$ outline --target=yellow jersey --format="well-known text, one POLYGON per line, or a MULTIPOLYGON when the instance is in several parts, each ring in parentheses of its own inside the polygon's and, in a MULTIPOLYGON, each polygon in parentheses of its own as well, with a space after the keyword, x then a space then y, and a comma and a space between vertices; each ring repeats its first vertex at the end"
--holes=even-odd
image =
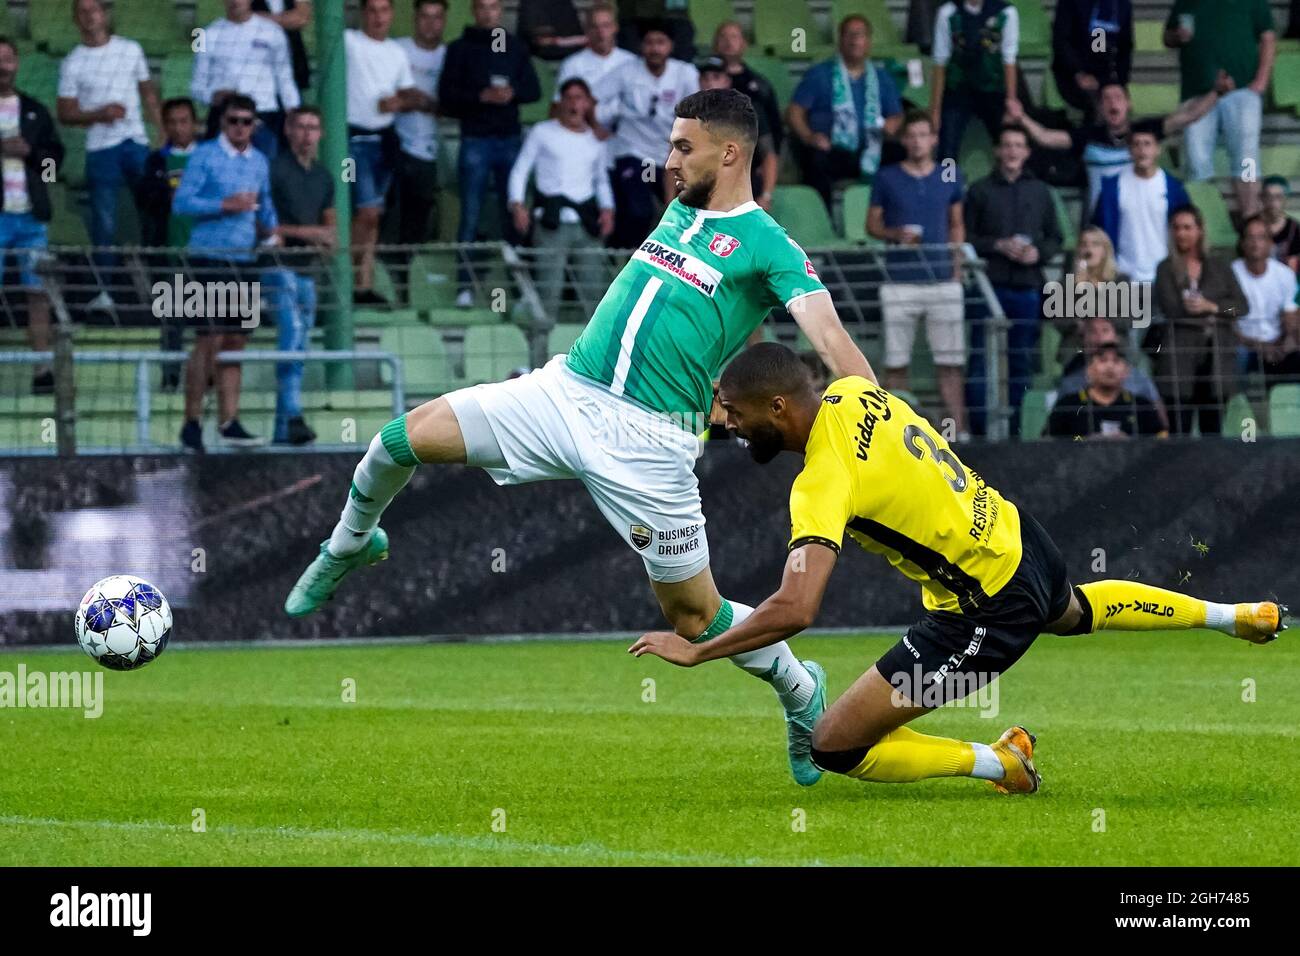
POLYGON ((791 549, 813 541, 839 551, 845 532, 869 552, 882 555, 905 576, 920 583, 925 608, 967 614, 977 611, 1014 576, 1022 554, 1019 510, 953 453, 945 439, 904 401, 861 376, 836 380, 826 389, 806 447, 805 466, 791 487, 791 549))

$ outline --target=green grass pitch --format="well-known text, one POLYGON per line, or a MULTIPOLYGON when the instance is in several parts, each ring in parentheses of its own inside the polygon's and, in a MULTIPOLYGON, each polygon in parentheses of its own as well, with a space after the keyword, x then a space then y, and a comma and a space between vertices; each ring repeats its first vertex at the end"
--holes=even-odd
MULTIPOLYGON (((0 709, 0 865, 404 864, 591 865, 1297 864, 1300 778, 1296 771, 1300 652, 1288 637, 1262 649, 1206 632, 1063 638, 1044 637, 1000 683, 996 718, 972 708, 947 708, 913 724, 918 730, 990 742, 1014 722, 1036 733, 1044 789, 1032 797, 1001 797, 979 780, 937 780, 911 785, 870 785, 828 774, 816 788, 801 789, 787 775, 782 717, 772 691, 723 661, 684 671, 651 658, 635 661, 615 642, 389 645, 237 650, 177 648, 137 673, 105 673, 105 713, 97 720, 72 710, 0 709), (355 680, 356 702, 342 701, 345 679, 355 680), (207 829, 193 831, 198 809, 207 829)), ((894 639, 879 636, 796 638, 795 651, 827 665, 833 696, 848 686, 894 639)), ((0 655, 0 669, 95 670, 80 654, 18 652, 0 655)))

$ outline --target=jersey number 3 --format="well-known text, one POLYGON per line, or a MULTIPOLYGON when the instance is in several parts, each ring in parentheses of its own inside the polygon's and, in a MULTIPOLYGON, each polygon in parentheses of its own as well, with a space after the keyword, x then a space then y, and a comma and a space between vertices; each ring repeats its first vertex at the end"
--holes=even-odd
POLYGON ((927 449, 935 462, 939 465, 942 473, 944 464, 952 469, 952 475, 943 474, 944 478, 953 490, 960 493, 967 489, 967 476, 958 459, 949 451, 939 449, 931 436, 918 426, 913 424, 905 427, 902 438, 906 448, 917 460, 923 460, 927 449), (921 448, 915 442, 917 438, 927 447, 921 448))

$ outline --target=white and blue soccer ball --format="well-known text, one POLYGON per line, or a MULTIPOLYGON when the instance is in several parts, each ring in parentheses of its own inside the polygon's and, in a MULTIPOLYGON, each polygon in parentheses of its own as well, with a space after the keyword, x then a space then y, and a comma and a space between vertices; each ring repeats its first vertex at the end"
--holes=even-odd
POLYGON ((99 664, 114 670, 131 670, 144 666, 162 653, 168 643, 173 622, 171 609, 165 597, 155 586, 134 575, 119 574, 104 578, 88 590, 79 605, 75 620, 76 638, 83 651, 99 664))

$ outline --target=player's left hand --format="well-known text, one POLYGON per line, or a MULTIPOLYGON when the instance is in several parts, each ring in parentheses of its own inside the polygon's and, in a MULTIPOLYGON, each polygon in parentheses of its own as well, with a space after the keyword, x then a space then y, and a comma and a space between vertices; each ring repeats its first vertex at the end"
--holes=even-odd
POLYGON ((629 648, 629 653, 638 658, 648 653, 657 656, 666 661, 684 667, 690 667, 699 663, 697 655, 698 649, 695 645, 673 632, 651 632, 644 635, 629 648))

